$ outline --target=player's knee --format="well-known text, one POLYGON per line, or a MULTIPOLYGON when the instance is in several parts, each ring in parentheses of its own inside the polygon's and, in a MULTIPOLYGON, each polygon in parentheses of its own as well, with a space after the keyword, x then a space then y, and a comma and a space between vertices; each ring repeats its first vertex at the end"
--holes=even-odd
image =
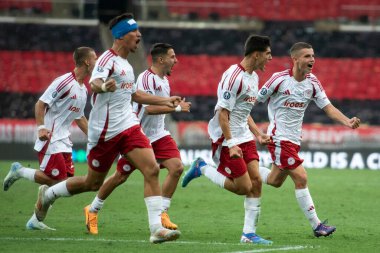
POLYGON ((184 170, 184 167, 182 163, 179 163, 177 164, 171 168, 170 167, 169 172, 173 177, 180 178, 184 170))
POLYGON ((268 180, 268 185, 270 185, 276 188, 280 188, 282 186, 283 182, 284 181, 277 181, 269 182, 268 180))
POLYGON ((159 173, 159 169, 160 169, 158 164, 156 162, 155 164, 147 165, 144 170, 144 171, 143 175, 144 174, 146 178, 153 178, 158 177, 159 173))
POLYGON ((295 188, 300 189, 306 188, 307 186, 307 178, 306 174, 302 176, 297 178, 294 182, 295 186, 295 188))
POLYGON ((239 195, 246 195, 250 193, 252 189, 252 185, 250 185, 246 184, 248 185, 243 185, 239 186, 236 193, 239 195))

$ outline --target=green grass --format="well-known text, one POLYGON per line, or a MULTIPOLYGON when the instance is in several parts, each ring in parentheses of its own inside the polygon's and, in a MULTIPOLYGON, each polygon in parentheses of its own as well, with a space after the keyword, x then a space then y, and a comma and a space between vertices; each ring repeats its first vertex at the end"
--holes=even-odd
MULTIPOLYGON (((243 245, 238 243, 242 231, 244 211, 243 206, 243 197, 234 195, 215 186, 205 178, 198 178, 185 189, 178 187, 169 213, 172 220, 180 226, 182 236, 178 241, 159 245, 154 245, 148 242, 149 236, 146 208, 143 199, 143 184, 141 174, 135 172, 125 184, 116 189, 106 202, 99 216, 99 236, 88 235, 84 226, 83 207, 91 202, 96 193, 85 193, 69 198, 62 198, 57 200, 45 221, 48 226, 55 227, 58 231, 28 231, 24 228, 26 222, 32 214, 37 192, 37 184, 24 180, 19 180, 6 192, 0 191, 0 252, 79 252, 209 252, 362 252, 378 252, 380 248, 380 200, 380 172, 365 170, 308 170, 309 178, 309 185, 320 219, 329 218, 330 223, 337 226, 337 232, 330 238, 314 238, 309 225, 299 208, 294 196, 293 184, 289 179, 281 189, 263 186, 262 210, 258 230, 259 234, 274 241, 274 246, 243 245)), ((0 177, 2 181, 9 169, 10 162, 0 162, 0 177)), ((77 164, 77 174, 85 174, 87 170, 85 164, 77 164)), ((167 174, 163 169, 161 179, 167 174)), ((37 167, 36 163, 32 161, 31 166, 37 167)))

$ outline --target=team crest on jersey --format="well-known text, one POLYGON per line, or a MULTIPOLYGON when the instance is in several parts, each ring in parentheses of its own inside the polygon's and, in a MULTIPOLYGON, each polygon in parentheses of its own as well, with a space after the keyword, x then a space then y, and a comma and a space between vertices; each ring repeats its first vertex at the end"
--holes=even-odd
POLYGON ((295 163, 295 159, 293 157, 289 157, 288 159, 288 163, 289 165, 293 165, 295 163))
POLYGON ((51 172, 52 176, 56 177, 57 176, 59 175, 59 170, 55 168, 51 170, 53 171, 51 172))
POLYGON ((223 98, 227 100, 230 99, 231 95, 230 92, 226 91, 225 91, 223 95, 223 98))
POLYGON ((145 92, 151 94, 152 94, 154 93, 150 90, 146 90, 145 92))
POLYGON ((99 167, 100 166, 100 162, 98 160, 94 159, 92 161, 92 165, 95 167, 99 167))
POLYGON ((303 95, 304 95, 305 98, 311 98, 313 91, 310 89, 306 90, 305 90, 303 95))
POLYGON ((55 98, 57 96, 58 92, 56 91, 55 90, 52 94, 52 97, 55 98))
POLYGON ((122 168, 125 172, 129 172, 131 170, 131 166, 127 164, 125 164, 122 168))
POLYGON ((267 90, 264 86, 260 91, 260 94, 264 96, 265 95, 267 94, 267 90))
POLYGON ((230 168, 226 167, 225 168, 225 172, 229 174, 231 174, 232 173, 230 168))
POLYGON ((103 72, 104 70, 102 66, 98 66, 97 69, 98 72, 103 72))

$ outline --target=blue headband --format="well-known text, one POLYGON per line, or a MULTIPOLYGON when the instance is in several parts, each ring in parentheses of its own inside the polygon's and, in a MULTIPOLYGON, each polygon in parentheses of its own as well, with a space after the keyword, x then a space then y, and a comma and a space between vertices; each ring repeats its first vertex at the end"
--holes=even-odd
POLYGON ((115 39, 119 39, 120 38, 126 34, 134 30, 138 30, 138 26, 135 20, 133 19, 125 19, 120 21, 115 25, 111 28, 112 34, 115 39))

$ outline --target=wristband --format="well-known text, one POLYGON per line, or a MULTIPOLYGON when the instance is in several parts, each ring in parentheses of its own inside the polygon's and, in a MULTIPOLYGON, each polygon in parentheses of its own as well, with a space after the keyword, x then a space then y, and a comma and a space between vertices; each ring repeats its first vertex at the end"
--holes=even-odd
POLYGON ((237 145, 237 143, 236 139, 230 138, 232 139, 226 140, 228 148, 231 148, 237 145))
POLYGON ((47 129, 45 125, 39 125, 37 128, 38 132, 39 131, 42 129, 47 129))
POLYGON ((181 112, 182 111, 182 107, 179 105, 177 105, 176 109, 175 107, 175 112, 181 112))
POLYGON ((101 89, 103 92, 107 92, 106 82, 105 84, 104 82, 101 86, 101 89))

